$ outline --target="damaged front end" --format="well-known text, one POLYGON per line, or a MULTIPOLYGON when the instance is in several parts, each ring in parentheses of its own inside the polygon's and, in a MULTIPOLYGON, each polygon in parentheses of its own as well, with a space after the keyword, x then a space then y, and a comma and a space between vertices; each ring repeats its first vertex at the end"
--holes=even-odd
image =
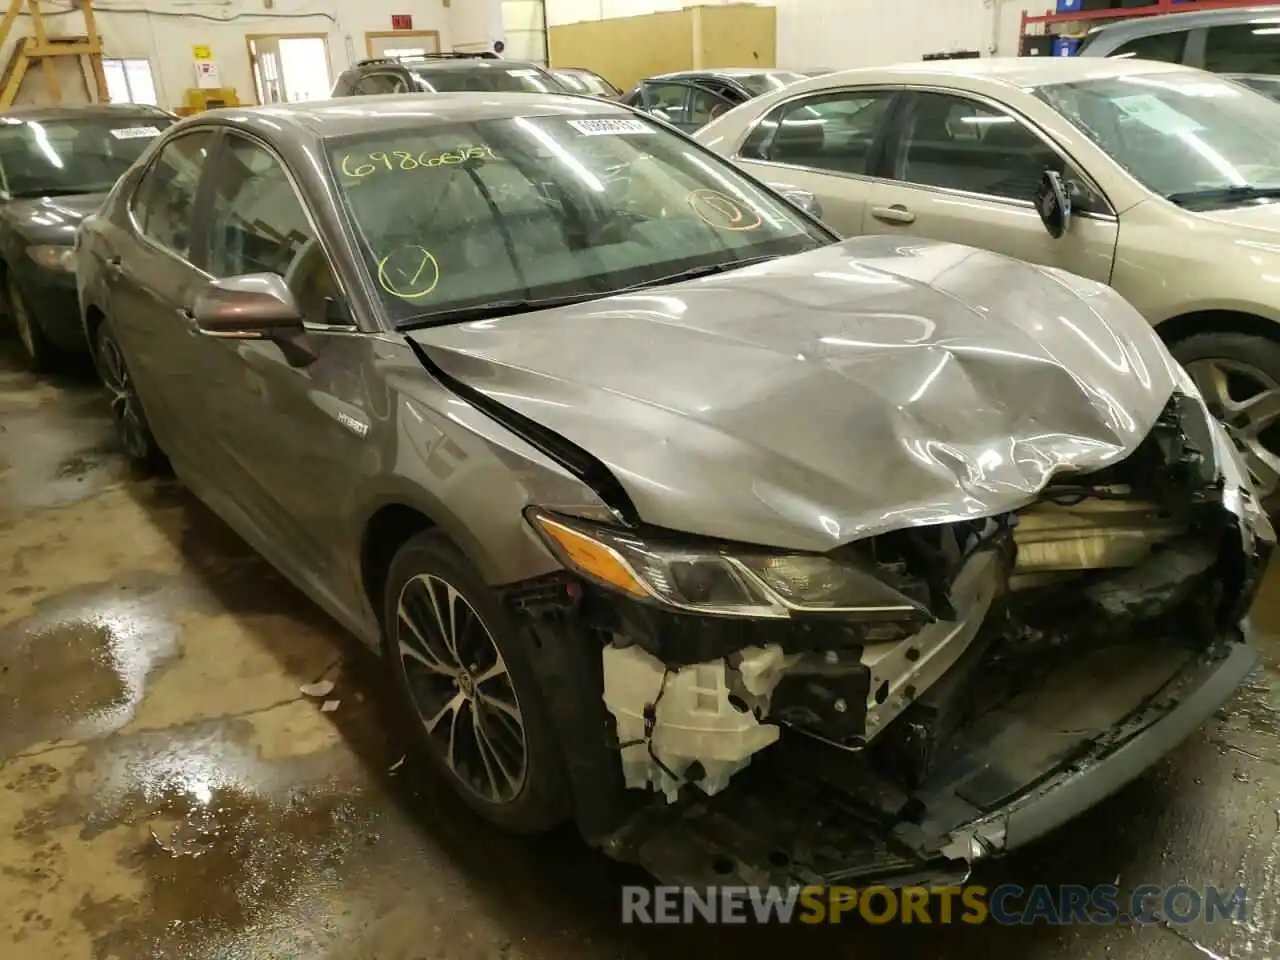
POLYGON ((1240 626, 1275 540, 1271 527, 1251 492, 1238 456, 1196 396, 1176 392, 1144 441, 1128 456, 1097 472, 1057 475, 1034 502, 1008 513, 886 532, 820 556, 779 553, 601 523, 605 517, 531 511, 531 522, 572 573, 540 598, 514 598, 526 613, 578 624, 598 645, 603 699, 612 728, 605 746, 627 789, 621 811, 599 820, 593 837, 618 857, 638 862, 668 883, 902 882, 964 875, 973 859, 1021 845, 1091 805, 1158 759, 1228 698, 1255 661, 1240 626))

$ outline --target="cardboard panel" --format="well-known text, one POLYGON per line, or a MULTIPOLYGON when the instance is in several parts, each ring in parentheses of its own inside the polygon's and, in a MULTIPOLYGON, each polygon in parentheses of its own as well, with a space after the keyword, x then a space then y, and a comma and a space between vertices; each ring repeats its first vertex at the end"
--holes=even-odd
POLYGON ((630 89, 641 79, 661 73, 692 68, 694 63, 693 12, 686 10, 662 12, 641 16, 582 22, 549 27, 549 56, 551 65, 557 67, 586 67, 600 74, 624 90, 630 89))
POLYGON ((776 11, 774 7, 743 3, 696 7, 691 10, 697 18, 694 65, 700 68, 727 67, 772 67, 776 65, 776 11))

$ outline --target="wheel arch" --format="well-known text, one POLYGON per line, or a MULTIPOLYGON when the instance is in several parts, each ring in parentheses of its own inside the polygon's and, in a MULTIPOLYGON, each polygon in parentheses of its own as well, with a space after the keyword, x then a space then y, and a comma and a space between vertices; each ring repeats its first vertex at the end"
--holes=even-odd
POLYGON ((1158 333, 1167 345, 1171 347, 1192 336, 1213 333, 1232 333, 1252 335, 1280 342, 1280 322, 1245 309, 1203 309, 1182 313, 1160 322, 1156 327, 1158 333))

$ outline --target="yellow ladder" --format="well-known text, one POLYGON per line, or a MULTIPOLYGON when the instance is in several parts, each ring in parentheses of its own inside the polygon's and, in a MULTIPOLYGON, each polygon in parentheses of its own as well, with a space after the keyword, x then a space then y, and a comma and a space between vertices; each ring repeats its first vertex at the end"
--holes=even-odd
MULTIPOLYGON (((56 104, 62 103, 62 92, 56 57, 77 56, 87 58, 96 91, 89 91, 91 100, 104 103, 109 100, 102 62, 101 43, 93 13, 92 0, 83 0, 81 9, 85 19, 86 33, 80 36, 48 36, 38 0, 25 0, 32 23, 32 35, 20 37, 0 78, 0 110, 13 105, 30 66, 39 61, 49 103, 56 104)), ((23 0, 10 0, 8 8, 0 22, 0 48, 4 45, 23 7, 23 0)))

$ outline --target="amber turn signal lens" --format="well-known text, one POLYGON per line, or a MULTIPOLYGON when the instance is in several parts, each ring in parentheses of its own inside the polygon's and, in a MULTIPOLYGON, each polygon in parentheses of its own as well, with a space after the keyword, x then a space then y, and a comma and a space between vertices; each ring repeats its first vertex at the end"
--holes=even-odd
POLYGON ((560 524, 544 516, 536 516, 535 520, 539 526, 559 547, 568 561, 582 573, 636 596, 649 597, 649 593, 630 571, 627 565, 614 550, 569 527, 560 524))

